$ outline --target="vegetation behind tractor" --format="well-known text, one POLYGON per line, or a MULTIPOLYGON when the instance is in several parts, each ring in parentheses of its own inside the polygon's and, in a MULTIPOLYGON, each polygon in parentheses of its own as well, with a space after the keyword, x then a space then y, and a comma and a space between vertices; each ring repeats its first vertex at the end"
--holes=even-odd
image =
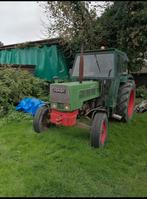
POLYGON ((108 129, 108 118, 113 117, 121 120, 126 122, 132 118, 134 108, 135 94, 135 84, 132 75, 128 74, 127 70, 127 66, 128 60, 127 55, 123 52, 119 50, 115 49, 106 49, 102 50, 94 51, 89 51, 78 53, 76 55, 71 73, 71 82, 56 83, 50 84, 50 99, 49 104, 40 108, 37 112, 34 118, 33 124, 35 132, 41 132, 43 131, 52 124, 59 125, 67 126, 71 126, 75 125, 78 117, 82 116, 89 116, 92 122, 90 132, 90 141, 92 147, 99 147, 104 146, 107 139, 108 129))

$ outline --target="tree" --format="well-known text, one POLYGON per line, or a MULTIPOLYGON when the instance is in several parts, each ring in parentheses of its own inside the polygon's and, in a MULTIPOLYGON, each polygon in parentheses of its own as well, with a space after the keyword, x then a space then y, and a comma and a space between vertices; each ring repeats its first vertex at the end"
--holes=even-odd
POLYGON ((91 49, 98 48, 99 38, 100 33, 99 32, 99 23, 97 23, 98 14, 98 10, 99 12, 103 10, 111 4, 111 2, 106 2, 100 3, 100 2, 82 1, 48 1, 43 7, 45 12, 48 17, 49 21, 48 19, 49 24, 47 24, 47 33, 50 38, 51 36, 55 34, 62 38, 70 44, 75 50, 79 50, 81 43, 84 43, 84 49, 91 49))
POLYGON ((130 62, 129 69, 132 71, 141 69, 143 65, 143 57, 145 51, 146 53, 147 49, 147 35, 146 37, 147 27, 146 23, 147 19, 147 3, 144 1, 125 1, 127 2, 119 1, 115 1, 113 5, 110 7, 106 9, 101 18, 100 27, 102 28, 101 39, 108 47, 115 47, 120 49, 127 53, 130 60, 130 62))
POLYGON ((0 40, 0 47, 4 45, 0 40))

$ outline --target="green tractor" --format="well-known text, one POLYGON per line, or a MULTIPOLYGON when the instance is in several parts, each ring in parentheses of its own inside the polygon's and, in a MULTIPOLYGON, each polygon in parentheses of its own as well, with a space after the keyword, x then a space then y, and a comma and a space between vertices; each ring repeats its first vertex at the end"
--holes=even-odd
POLYGON ((127 55, 123 52, 119 50, 112 48, 114 49, 103 49, 95 51, 87 51, 76 54, 72 70, 70 74, 71 78, 70 82, 62 82, 52 83, 50 86, 50 99, 48 104, 41 107, 37 111, 34 117, 33 124, 34 130, 39 133, 44 131, 47 128, 51 127, 52 124, 57 125, 68 126, 72 126, 77 123, 77 119, 81 116, 88 116, 91 118, 90 139, 91 146, 95 148, 102 147, 105 145, 107 139, 108 131, 108 118, 115 118, 126 122, 132 118, 134 108, 135 98, 135 83, 133 79, 132 75, 128 74, 127 70, 127 66, 128 60, 127 55))

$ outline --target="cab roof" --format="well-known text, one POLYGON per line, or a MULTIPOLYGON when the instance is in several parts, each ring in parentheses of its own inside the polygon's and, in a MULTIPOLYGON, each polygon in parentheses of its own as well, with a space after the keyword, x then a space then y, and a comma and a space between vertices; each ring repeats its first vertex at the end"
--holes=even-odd
MULTIPOLYGON (((84 52, 84 54, 87 53, 85 54, 90 53, 90 54, 98 52, 98 53, 102 53, 105 52, 103 53, 112 52, 119 54, 124 60, 125 61, 129 62, 127 61, 129 61, 128 57, 126 53, 118 49, 114 48, 105 48, 107 49, 102 49, 88 50, 84 50, 83 54, 84 52)), ((81 51, 77 52, 77 54, 81 53, 79 52, 81 51)))

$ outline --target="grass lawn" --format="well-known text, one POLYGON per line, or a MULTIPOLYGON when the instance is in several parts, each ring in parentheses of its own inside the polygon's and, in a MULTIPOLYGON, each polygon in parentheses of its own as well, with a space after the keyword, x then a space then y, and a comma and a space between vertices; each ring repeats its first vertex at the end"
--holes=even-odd
POLYGON ((63 127, 50 129, 44 133, 38 134, 32 130, 32 120, 26 120, 19 122, 11 122, 0 128, 0 196, 73 196, 147 196, 147 113, 142 114, 135 114, 133 120, 126 124, 114 121, 109 122, 109 135, 106 147, 102 149, 92 149, 89 144, 89 131, 85 129, 81 129, 77 127, 63 127))

